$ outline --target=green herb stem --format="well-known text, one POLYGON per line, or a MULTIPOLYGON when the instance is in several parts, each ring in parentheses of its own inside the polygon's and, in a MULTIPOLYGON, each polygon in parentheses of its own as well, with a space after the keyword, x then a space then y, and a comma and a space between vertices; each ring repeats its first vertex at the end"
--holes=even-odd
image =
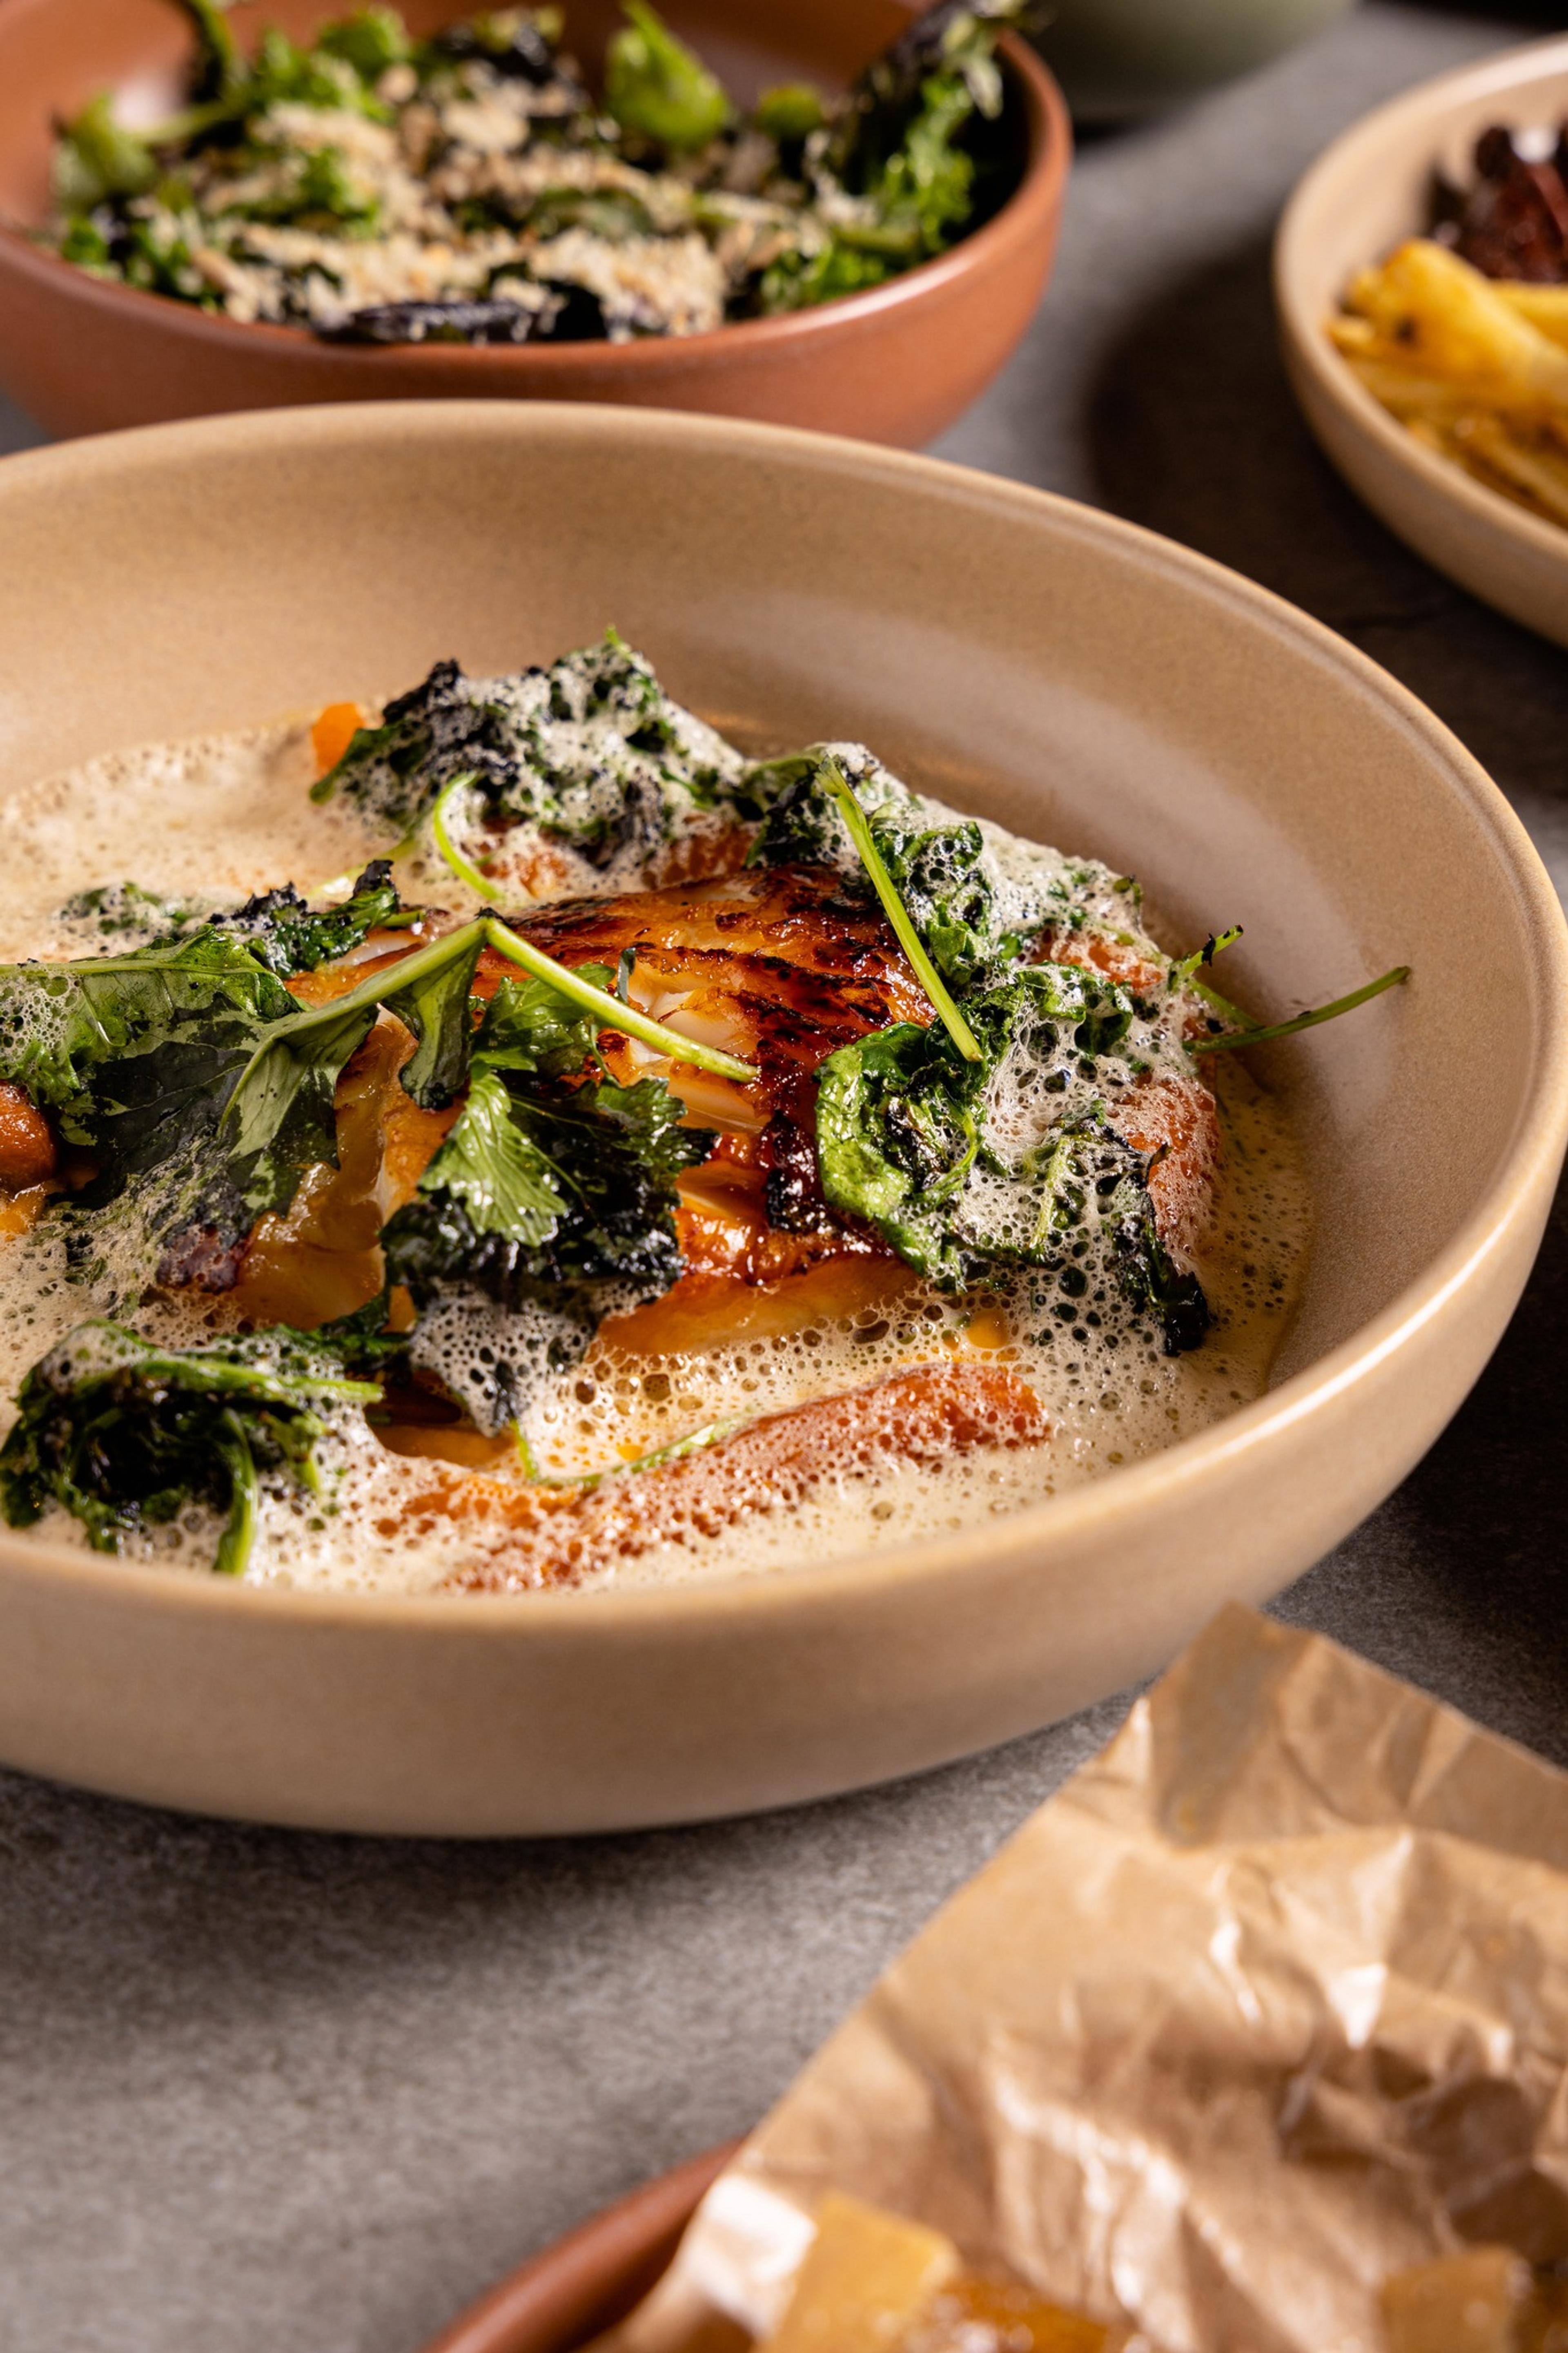
POLYGON ((563 1475, 542 1473, 520 1421, 510 1425, 521 1465, 529 1482, 536 1485, 590 1493, 607 1481, 665 1466, 708 1449, 750 1426, 753 1417, 740 1415, 718 1419, 700 1427, 683 1437, 607 1471, 563 1475))
POLYGON ((327 1028, 404 991, 468 953, 477 939, 597 1017, 602 1027, 634 1038, 673 1060, 690 1064, 743 1085, 756 1080, 757 1071, 739 1059, 685 1038, 627 1006, 523 940, 493 916, 482 916, 375 973, 348 994, 273 1025, 264 1035, 231 1097, 224 1123, 231 1124, 248 1081, 264 1058, 314 1026, 327 1028))
POLYGON ((964 1060, 974 1063, 984 1059, 980 1046, 934 967, 884 864, 868 820, 837 761, 829 755, 824 760, 822 773, 837 803, 854 845, 891 926, 933 1008, 964 1060))
POLYGON ((438 796, 430 812, 431 833, 437 851, 456 877, 482 900, 493 903, 503 895, 500 888, 455 846, 446 825, 446 810, 456 794, 476 782, 476 772, 464 772, 453 776, 438 796))
POLYGON ((214 1558, 214 1572, 236 1577, 244 1576, 254 1544, 257 1514, 258 1483, 254 1461, 247 1431, 238 1415, 230 1408, 222 1414, 222 1433, 216 1444, 229 1472, 232 1488, 231 1510, 214 1558))
POLYGON ((1174 964, 1170 976, 1170 986, 1173 990, 1185 987, 1199 986, 1195 977, 1201 968, 1212 966, 1214 958, 1236 944, 1243 935, 1243 926, 1234 925, 1210 936, 1202 947, 1174 964))
POLYGON ((1242 1028, 1249 1027, 1249 1016, 1209 984, 1194 976, 1185 983, 1187 988, 1203 998, 1205 1002, 1226 1019, 1242 1028))
POLYGON ((1411 967, 1399 965, 1354 991, 1322 1007, 1309 1010, 1281 1023, 1250 1029, 1211 1039, 1193 1041, 1189 1048, 1194 1054, 1249 1047, 1289 1037, 1345 1014, 1394 987, 1403 984, 1409 977, 1411 967))
POLYGON ((689 1064, 743 1085, 754 1082, 759 1074, 752 1066, 721 1050, 688 1039, 626 1004, 529 944, 496 918, 480 918, 486 942, 494 951, 551 986, 563 997, 597 1014, 603 1028, 625 1034, 676 1061, 689 1064))

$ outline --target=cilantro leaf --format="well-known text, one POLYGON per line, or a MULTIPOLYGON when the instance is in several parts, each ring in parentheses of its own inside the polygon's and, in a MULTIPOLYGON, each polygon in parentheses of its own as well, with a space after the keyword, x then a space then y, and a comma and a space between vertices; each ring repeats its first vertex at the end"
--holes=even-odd
POLYGON ((420 1180, 422 1193, 444 1193, 462 1207, 476 1235, 495 1235, 515 1243, 537 1246, 553 1236, 567 1205, 550 1162, 534 1139, 512 1117, 510 1100, 500 1079, 487 1070, 476 1070, 461 1115, 420 1180))
MULTIPOLYGON (((531 977, 525 982, 501 981, 486 1009, 474 1042, 475 1070, 514 1071, 552 1079, 580 1071, 593 1055, 600 1024, 595 1013, 574 1004, 546 981, 531 977)), ((579 977, 609 993, 616 977, 607 966, 589 964, 576 967, 579 977)))

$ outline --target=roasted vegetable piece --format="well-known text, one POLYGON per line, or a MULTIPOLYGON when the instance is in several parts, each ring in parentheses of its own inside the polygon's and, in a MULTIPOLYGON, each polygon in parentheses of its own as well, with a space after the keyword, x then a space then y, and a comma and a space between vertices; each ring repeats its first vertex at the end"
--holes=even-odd
POLYGON ((934 1469, 976 1448, 1017 1449, 1048 1437, 1049 1417, 1027 1384, 1002 1366, 942 1364, 912 1366, 877 1383, 771 1415, 701 1447, 637 1472, 563 1488, 467 1474, 432 1461, 426 1484, 409 1496, 409 1512, 458 1523, 474 1543, 475 1565, 451 1580, 467 1590, 504 1590, 572 1580, 584 1567, 633 1559, 658 1547, 714 1535, 802 1504, 824 1487, 886 1474, 906 1465, 934 1469))
POLYGON ((18 1193, 47 1182, 57 1172, 57 1150, 47 1122, 18 1086, 0 1082, 0 1191, 18 1193))

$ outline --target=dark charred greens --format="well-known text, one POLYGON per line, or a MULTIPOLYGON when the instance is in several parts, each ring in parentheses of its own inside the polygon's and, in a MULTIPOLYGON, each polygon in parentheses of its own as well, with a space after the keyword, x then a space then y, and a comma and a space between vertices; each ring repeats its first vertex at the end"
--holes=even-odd
POLYGON ((353 1378, 350 1369, 375 1349, 353 1324, 308 1335, 286 1330, 178 1351, 164 1349, 115 1323, 96 1320, 78 1326, 28 1373, 18 1394, 18 1418, 0 1450, 0 1508, 11 1526, 34 1525, 52 1502, 79 1521, 95 1550, 118 1552, 127 1536, 169 1523, 195 1507, 218 1514, 225 1522, 214 1565, 220 1572, 242 1574, 249 1553, 258 1502, 264 1481, 317 1496, 322 1486, 315 1450, 330 1427, 325 1415, 379 1398, 379 1383, 353 1378))
MULTIPOLYGON (((334 1097, 338 1078, 384 1006, 405 1022, 418 1042, 401 1081, 420 1103, 447 1103, 466 1080, 471 1025, 467 998, 481 940, 472 925, 369 979, 348 996, 320 1007, 300 1007, 258 955, 258 942, 208 924, 171 944, 66 964, 0 966, 0 1073, 54 1114, 64 1140, 91 1155, 94 1170, 62 1214, 77 1228, 75 1261, 83 1271, 95 1262, 92 1219, 136 1188, 134 1203, 161 1279, 222 1288, 232 1282, 246 1236, 263 1213, 287 1210, 307 1167, 336 1159, 334 1097)), ((329 944, 332 919, 289 913, 259 926, 261 952, 285 955, 329 944)), ((350 933, 382 918, 386 887, 373 880, 346 927, 350 933)))
POLYGON ((73 929, 110 940, 122 937, 127 949, 174 949, 190 942, 196 933, 208 929, 250 949, 257 961, 280 979, 316 970, 359 947, 374 930, 405 928, 417 920, 422 911, 405 907, 393 880, 390 860, 374 860, 355 881, 348 900, 314 911, 291 882, 255 895, 233 911, 204 912, 144 890, 132 881, 86 890, 65 903, 59 913, 73 929))
POLYGON ((963 227, 974 226, 991 211, 1010 178, 1008 143, 1003 130, 1004 86, 994 51, 998 29, 1031 16, 1023 0, 939 0, 872 64, 806 150, 807 169, 815 163, 863 207, 861 217, 839 215, 830 241, 817 253, 786 252, 763 276, 761 308, 784 311, 865 290, 944 249, 963 227))
POLYGON ((446 1283, 468 1282, 515 1310, 526 1301, 578 1310, 593 1327, 600 1318, 595 1293, 606 1286, 624 1307, 661 1293, 681 1271, 674 1224, 675 1176, 708 1155, 712 1134, 679 1126, 680 1106, 659 1080, 647 1079, 626 1088, 607 1081, 514 1093, 492 1072, 476 1075, 463 1115, 421 1180, 420 1199, 396 1213, 384 1232, 389 1278, 406 1284, 418 1304, 446 1283))
MULTIPOLYGON (((382 1234, 388 1280, 405 1285, 422 1312, 458 1297, 489 1303, 513 1322, 491 1322, 491 1337, 482 1355, 437 1360, 434 1367, 482 1428, 495 1429, 514 1419, 540 1366, 542 1316, 549 1369, 561 1369, 580 1356, 604 1316, 662 1294, 682 1272, 675 1225, 676 1177, 711 1149, 712 1134, 680 1126, 681 1108, 661 1080, 647 1079, 626 1088, 605 1079, 570 1086, 560 1074, 580 1068, 593 1042, 567 1001, 535 985, 511 987, 490 1005, 478 1036, 470 1089, 462 1114, 421 1178, 418 1198, 395 1215, 382 1234)), ((584 968, 597 982, 604 967, 584 968)))
POLYGON ((215 924, 245 940, 258 961, 282 979, 316 970, 358 948, 373 932, 406 925, 419 912, 404 908, 393 879, 390 860, 373 860, 355 881, 351 897, 336 906, 312 911, 292 883, 252 898, 230 915, 212 918, 215 924))
POLYGON ((1135 1017, 1131 998, 1115 983, 1075 966, 1044 964, 963 1001, 964 1016, 983 1051, 980 1061, 967 1061, 940 1026, 898 1025, 837 1051, 819 1072, 817 1145, 824 1193, 834 1209, 867 1220, 921 1275, 948 1292, 1000 1287, 1030 1270, 1037 1297, 1060 1291, 1051 1311, 1059 1322, 1107 1323, 1114 1311, 1100 1275, 1107 1243, 1120 1296, 1156 1323, 1168 1353, 1197 1345, 1209 1319, 1197 1279, 1176 1271, 1158 1237, 1147 1187, 1148 1163, 1116 1133, 1108 1107, 1135 1017))
POLYGON ((695 724, 664 692, 647 662, 611 631, 600 644, 542 668, 491 681, 471 680, 452 661, 438 663, 420 687, 387 705, 378 727, 359 730, 338 764, 314 789, 319 798, 342 791, 369 820, 394 835, 406 835, 428 816, 443 789, 464 776, 487 818, 531 824, 603 867, 627 843, 649 849, 668 839, 678 818, 729 801, 745 765, 695 724))
POLYGON ((1051 918, 1065 912, 1062 895, 1044 881, 1005 888, 974 820, 932 822, 923 805, 858 746, 820 746, 752 769, 747 786, 765 810, 750 854, 751 863, 769 865, 806 862, 832 866, 859 895, 872 895, 873 886, 834 788, 839 777, 866 816, 871 845, 941 979, 958 993, 993 985, 1021 961, 1032 939, 1051 918))

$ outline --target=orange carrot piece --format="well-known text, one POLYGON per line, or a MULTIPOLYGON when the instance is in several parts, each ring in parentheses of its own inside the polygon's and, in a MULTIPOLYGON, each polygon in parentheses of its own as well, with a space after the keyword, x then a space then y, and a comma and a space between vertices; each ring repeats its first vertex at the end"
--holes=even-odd
POLYGON ((358 703, 347 702, 329 704, 318 715, 311 728, 311 744, 320 774, 324 775, 335 766, 346 750, 354 733, 363 723, 363 715, 358 703))

